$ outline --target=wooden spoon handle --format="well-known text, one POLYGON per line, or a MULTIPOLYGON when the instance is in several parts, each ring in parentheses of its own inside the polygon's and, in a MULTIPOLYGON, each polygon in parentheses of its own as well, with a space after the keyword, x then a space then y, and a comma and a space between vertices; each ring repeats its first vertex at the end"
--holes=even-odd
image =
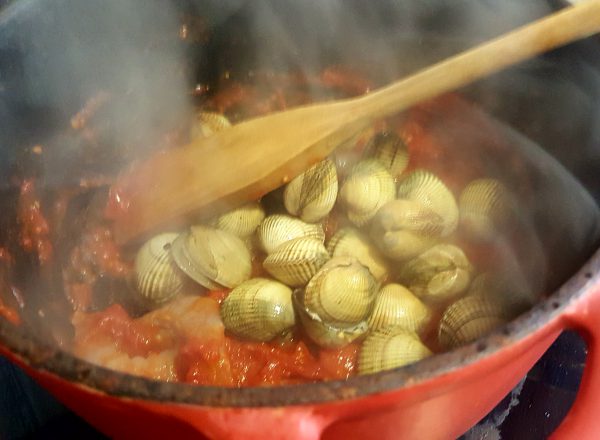
POLYGON ((548 17, 538 20, 427 68, 405 79, 380 89, 373 93, 353 100, 358 110, 359 117, 367 117, 375 119, 395 113, 427 99, 434 97, 442 93, 462 87, 499 70, 568 43, 597 33, 600 28, 600 0, 589 0, 565 9, 548 17))

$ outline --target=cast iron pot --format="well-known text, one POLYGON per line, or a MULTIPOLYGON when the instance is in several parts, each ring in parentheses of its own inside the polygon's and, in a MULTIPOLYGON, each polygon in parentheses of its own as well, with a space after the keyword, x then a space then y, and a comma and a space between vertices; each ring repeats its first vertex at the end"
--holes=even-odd
MULTIPOLYGON (((597 133, 598 85, 596 40, 567 47, 460 91, 483 110, 467 106, 472 118, 486 122, 486 129, 472 131, 472 144, 483 143, 485 135, 496 132, 531 168, 530 185, 540 195, 532 209, 541 232, 540 245, 548 254, 549 287, 560 287, 532 310, 487 337, 452 352, 438 355, 407 367, 339 382, 268 388, 230 389, 162 383, 113 372, 77 359, 56 345, 42 317, 53 308, 46 303, 57 300, 52 287, 35 285, 39 270, 33 263, 18 275, 25 280, 23 324, 17 327, 0 318, 0 352, 20 366, 70 408, 106 434, 115 437, 177 437, 315 439, 388 438, 442 439, 458 437, 496 405, 518 382, 565 328, 578 330, 588 343, 588 360, 576 402, 555 436, 559 438, 600 438, 600 428, 594 417, 599 408, 600 378, 599 368, 600 252, 593 253, 598 244, 600 215, 591 194, 598 194, 597 172, 600 144, 597 133)), ((95 89, 110 87, 127 92, 139 106, 140 90, 165 100, 182 99, 165 91, 165 81, 174 81, 155 54, 183 54, 194 69, 195 81, 211 82, 224 71, 247 72, 260 67, 276 68, 305 66, 312 69, 332 63, 356 66, 384 82, 493 35, 551 11, 551 4, 522 7, 516 2, 502 2, 503 6, 471 1, 453 2, 321 2, 177 2, 175 11, 204 17, 195 41, 182 47, 168 45, 178 21, 165 12, 171 4, 151 2, 21 0, 0 11, 0 170, 3 174, 4 218, 14 214, 9 208, 14 188, 9 178, 30 166, 26 151, 32 144, 45 143, 95 89)), ((54 146, 53 157, 36 166, 36 177, 49 188, 65 185, 100 168, 106 174, 120 169, 113 150, 92 163, 84 161, 74 144, 54 146)), ((458 122, 450 118, 439 129, 451 132, 458 122)), ((153 108, 145 117, 155 116, 153 108)))

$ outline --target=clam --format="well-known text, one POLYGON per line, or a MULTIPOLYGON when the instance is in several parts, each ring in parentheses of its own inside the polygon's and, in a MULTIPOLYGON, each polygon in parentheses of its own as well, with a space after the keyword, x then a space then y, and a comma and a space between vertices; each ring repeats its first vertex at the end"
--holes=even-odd
POLYGON ((341 188, 340 193, 341 202, 346 206, 348 218, 356 225, 362 226, 368 223, 377 212, 379 208, 395 197, 395 185, 392 175, 380 161, 376 159, 367 159, 361 161, 353 167, 341 188))
POLYGON ((256 341, 269 341, 295 325, 295 315, 292 300, 292 290, 283 284, 276 281, 263 278, 255 278, 244 282, 233 289, 226 298, 221 307, 221 316, 226 329, 237 336, 256 341))
POLYGON ((195 119, 192 124, 190 131, 190 139, 204 138, 208 137, 215 133, 230 127, 232 125, 228 119, 223 115, 218 113, 199 111, 196 115, 195 119))
POLYGON ((360 351, 358 361, 358 370, 359 374, 370 374, 403 366, 413 363, 432 355, 432 352, 423 344, 415 333, 407 331, 400 327, 388 327, 369 334, 365 340, 360 351))
POLYGON ((378 132, 371 140, 365 150, 365 155, 379 160, 386 168, 394 178, 399 177, 404 171, 408 165, 409 157, 408 151, 406 146, 402 139, 394 132, 378 132))
POLYGON ((405 177, 399 182, 397 194, 398 199, 405 199, 417 202, 425 207, 429 208, 441 217, 442 221, 441 237, 445 237, 454 231, 458 225, 459 211, 454 196, 442 181, 436 175, 424 170, 420 169, 412 172, 405 177))
POLYGON ((350 256, 354 257, 362 264, 368 268, 376 279, 381 282, 386 278, 389 272, 388 264, 384 257, 377 248, 372 245, 367 236, 356 229, 351 227, 348 227, 339 229, 327 244, 327 249, 332 257, 343 256, 350 256))
POLYGON ((303 221, 311 223, 317 222, 325 217, 330 212, 334 205, 337 197, 338 185, 337 174, 335 164, 329 159, 325 159, 298 176, 288 183, 284 191, 284 204, 288 212, 293 215, 300 217, 303 221))
POLYGON ((306 286, 304 296, 304 303, 306 308, 317 315, 326 323, 341 326, 351 325, 366 320, 371 310, 377 291, 377 283, 368 269, 360 263, 353 257, 334 257, 323 266, 310 280, 306 286))
POLYGON ((161 304, 171 299, 181 292, 184 282, 184 275, 175 264, 171 255, 170 250, 173 242, 177 237, 178 233, 163 233, 152 238, 145 243, 137 252, 134 264, 136 288, 143 298, 154 304, 161 304))
POLYGON ((473 341, 483 336, 492 331, 496 328, 506 323, 515 316, 514 311, 501 302, 488 297, 473 295, 468 295, 455 302, 446 309, 440 321, 438 336, 440 344, 445 348, 449 349, 457 347, 473 341))
POLYGON ((216 289, 223 287, 233 288, 250 278, 251 270, 251 254, 244 242, 238 237, 229 232, 205 226, 200 225, 191 227, 189 231, 182 234, 172 243, 171 252, 177 266, 191 278, 208 289, 216 289))
POLYGON ((315 313, 306 308, 303 301, 303 291, 297 290, 293 295, 294 306, 307 336, 318 345, 325 348, 337 348, 342 347, 361 338, 368 332, 369 328, 366 321, 361 321, 352 325, 342 327, 326 323, 315 313))
POLYGON ((259 202, 251 202, 233 210, 227 212, 214 219, 211 223, 214 227, 231 233, 242 238, 246 238, 253 234, 265 217, 265 213, 259 202))
POLYGON ((503 184, 495 179, 478 179, 469 183, 463 190, 459 198, 460 221, 462 226, 467 234, 474 239, 489 240, 495 237, 498 233, 506 230, 509 226, 514 213, 513 208, 513 202, 509 192, 503 184))
POLYGON ((464 253, 459 247, 448 244, 438 244, 406 263, 402 268, 399 274, 399 278, 414 294, 427 303, 442 303, 454 299, 465 291, 470 284, 473 268, 464 253))
POLYGON ((438 242, 443 226, 443 220, 437 213, 416 202, 408 200, 393 200, 384 205, 379 211, 372 222, 371 235, 375 244, 385 255, 395 260, 403 261, 418 255, 438 242))
POLYGON ((480 274, 474 278, 466 294, 470 295, 484 297, 502 304, 512 314, 516 315, 531 307, 535 303, 536 299, 531 290, 524 281, 520 278, 512 271, 506 271, 499 272, 485 272, 480 274))
POLYGON ((264 259, 263 266, 272 276, 286 284, 292 286, 302 286, 306 284, 329 259, 329 255, 323 244, 319 239, 307 237, 302 237, 283 243, 264 259))
POLYGON ((285 242, 298 238, 313 238, 318 240, 323 244, 325 235, 321 224, 310 224, 296 218, 287 215, 275 214, 265 218, 257 229, 257 236, 261 247, 268 255, 285 242))
POLYGON ((431 319, 432 315, 430 309, 417 298, 413 293, 403 286, 399 284, 388 284, 382 288, 376 297, 372 312, 368 320, 369 326, 371 331, 376 331, 388 327, 393 327, 398 326, 403 328, 408 331, 419 333, 422 332, 431 319))

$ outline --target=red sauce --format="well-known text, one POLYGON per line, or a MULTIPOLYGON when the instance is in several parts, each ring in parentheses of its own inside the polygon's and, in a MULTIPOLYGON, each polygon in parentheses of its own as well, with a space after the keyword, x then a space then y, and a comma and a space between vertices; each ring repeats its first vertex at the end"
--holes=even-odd
POLYGON ((48 222, 43 214, 41 210, 41 204, 36 191, 35 182, 32 178, 22 181, 18 205, 18 221, 21 228, 19 241, 23 249, 27 252, 36 253, 41 266, 46 265, 51 259, 53 254, 53 250, 49 235, 50 233, 48 222))

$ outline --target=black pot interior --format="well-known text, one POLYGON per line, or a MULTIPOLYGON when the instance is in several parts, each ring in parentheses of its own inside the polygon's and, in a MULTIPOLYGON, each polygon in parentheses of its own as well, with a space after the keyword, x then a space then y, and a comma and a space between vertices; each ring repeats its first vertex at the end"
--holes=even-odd
MULTIPOLYGON (((203 98, 190 98, 190 92, 199 82, 216 91, 224 75, 244 81, 251 81, 252 73, 267 70, 317 72, 329 65, 348 66, 367 75, 377 84, 383 84, 552 11, 555 6, 544 2, 420 1, 298 1, 187 0, 165 3, 157 0, 101 1, 54 0, 49 2, 22 0, 13 2, 0 11, 0 151, 1 195, 0 242, 8 248, 15 242, 16 218, 15 208, 19 181, 32 176, 39 180, 48 196, 59 187, 76 186, 83 177, 113 176, 133 158, 146 154, 157 135, 175 125, 191 104, 200 104, 203 98), (89 147, 81 138, 60 133, 74 113, 97 90, 108 90, 117 97, 114 112, 105 116, 102 144, 89 147), (32 147, 43 143, 46 152, 41 159, 32 147)), ((532 185, 539 198, 532 208, 532 225, 544 232, 538 244, 548 257, 546 290, 554 290, 579 268, 597 247, 599 211, 592 198, 600 199, 600 181, 595 174, 600 164, 600 138, 598 108, 600 89, 600 57, 594 37, 519 65, 477 83, 461 91, 506 129, 525 161, 532 165, 532 185)), ((22 312, 27 325, 18 331, 1 321, 3 343, 34 365, 106 389, 111 373, 76 360, 59 350, 40 348, 68 339, 70 330, 67 319, 58 320, 65 325, 48 327, 67 307, 62 288, 60 267, 51 267, 50 274, 29 256, 17 252, 13 273, 3 275, 18 285, 24 300, 22 312)), ((223 393, 217 389, 202 395, 191 387, 153 383, 142 379, 114 381, 108 390, 121 394, 227 405, 285 403, 338 398, 342 388, 355 386, 374 391, 388 383, 375 376, 338 383, 301 387, 287 397, 272 390, 223 393)), ((53 237, 65 256, 76 225, 53 237)), ((71 209, 84 218, 93 197, 85 193, 71 209)), ((410 368, 398 375, 398 385, 413 372, 410 368)), ((433 375, 441 362, 431 361, 429 370, 433 375)), ((458 366, 465 356, 450 358, 458 366)))

